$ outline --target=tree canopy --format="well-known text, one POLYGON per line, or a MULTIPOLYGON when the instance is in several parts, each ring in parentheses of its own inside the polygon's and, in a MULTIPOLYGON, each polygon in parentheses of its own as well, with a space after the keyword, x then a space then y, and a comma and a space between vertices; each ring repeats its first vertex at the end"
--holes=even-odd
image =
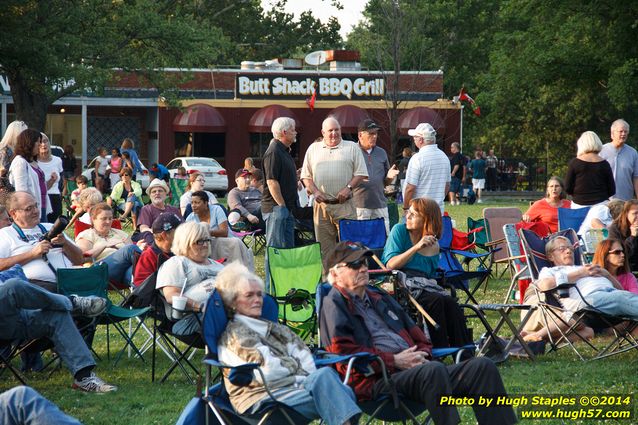
POLYGON ((584 130, 595 130, 604 142, 609 139, 609 126, 614 119, 623 117, 631 123, 638 117, 636 109, 638 85, 638 1, 624 1, 622 7, 614 1, 551 0, 540 2, 529 0, 453 0, 371 0, 364 13, 366 21, 355 29, 348 39, 347 45, 362 51, 363 64, 374 68, 393 69, 393 59, 384 53, 392 43, 392 34, 398 30, 383 10, 394 3, 402 10, 404 22, 414 23, 411 28, 400 28, 409 40, 402 47, 398 65, 404 70, 445 70, 445 95, 452 98, 464 85, 482 108, 481 118, 465 113, 464 146, 495 147, 499 155, 549 158, 549 172, 559 172, 564 169, 567 160, 575 155, 575 141, 584 130))

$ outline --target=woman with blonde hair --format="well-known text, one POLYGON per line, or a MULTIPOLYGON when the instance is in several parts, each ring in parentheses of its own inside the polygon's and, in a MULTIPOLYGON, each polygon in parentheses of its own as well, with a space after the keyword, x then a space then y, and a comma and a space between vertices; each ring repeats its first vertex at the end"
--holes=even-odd
MULTIPOLYGON (((171 250, 175 255, 163 263, 158 272, 156 288, 160 289, 168 304, 172 304, 174 296, 184 295, 187 299, 186 309, 197 313, 201 312, 210 294, 215 286, 215 279, 218 273, 222 270, 223 266, 209 258, 209 250, 212 239, 209 233, 208 226, 202 223, 188 222, 180 225, 176 228, 171 250)), ((199 321, 192 315, 188 315, 174 324, 173 332, 179 335, 190 335, 200 330, 201 326, 199 321)))
POLYGON ((609 163, 599 155, 602 148, 602 143, 596 133, 586 130, 577 141, 577 156, 569 162, 565 180, 565 191, 572 196, 572 203, 571 208, 580 208, 606 202, 616 191, 614 177, 609 163))
POLYGON ((14 155, 14 151, 19 134, 28 128, 25 122, 16 120, 10 123, 7 127, 4 135, 0 143, 0 176, 7 176, 11 162, 14 155))
POLYGON ((406 221, 393 226, 383 251, 382 260, 386 267, 404 272, 409 279, 426 280, 427 288, 413 294, 418 301, 440 326, 439 330, 427 323, 433 347, 460 347, 472 342, 470 338, 463 313, 456 300, 433 280, 439 261, 439 246, 438 241, 441 237, 443 228, 440 208, 435 200, 427 198, 418 198, 411 201, 410 206, 406 213, 406 221))

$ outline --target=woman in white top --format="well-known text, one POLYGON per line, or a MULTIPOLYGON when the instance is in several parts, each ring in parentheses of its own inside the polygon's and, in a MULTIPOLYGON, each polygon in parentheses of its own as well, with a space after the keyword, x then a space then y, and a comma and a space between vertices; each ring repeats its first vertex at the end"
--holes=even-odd
MULTIPOLYGON (((180 225, 176 228, 171 250, 175 255, 163 263, 158 272, 156 288, 161 290, 168 304, 172 304, 173 297, 181 294, 188 298, 186 309, 198 313, 202 311, 203 306, 214 288, 214 280, 223 266, 208 257, 211 240, 207 226, 199 223, 189 222, 180 225)), ((192 315, 188 315, 174 323, 173 332, 182 335, 188 335, 198 332, 200 328, 199 321, 192 315)), ((168 310, 167 315, 172 314, 168 310)))
POLYGON ((48 222, 54 222, 62 213, 62 201, 59 183, 63 170, 62 161, 59 157, 52 155, 49 138, 41 132, 42 138, 38 151, 37 160, 38 165, 43 172, 47 188, 48 197, 52 209, 52 213, 48 215, 48 222))
MULTIPOLYGON (((191 203, 192 194, 199 191, 203 191, 208 195, 208 203, 211 205, 217 204, 218 202, 214 194, 208 191, 204 190, 205 180, 204 175, 200 172, 196 171, 191 173, 189 177, 189 183, 187 187, 187 191, 180 197, 180 207, 182 216, 186 218, 188 214, 186 214, 187 207, 189 207, 191 203)), ((191 213, 192 209, 187 212, 191 213)))
POLYGON ((47 193, 46 186, 44 179, 44 173, 39 167, 35 159, 39 151, 39 146, 42 139, 41 133, 32 129, 25 129, 18 137, 15 148, 15 156, 11 163, 9 170, 9 179, 16 191, 22 191, 27 192, 33 195, 41 212, 40 222, 46 222, 46 215, 52 211, 47 193))
POLYGON ((17 140, 20 133, 29 127, 22 121, 12 121, 7 127, 5 133, 0 142, 0 176, 3 177, 8 174, 11 161, 14 155, 14 151, 17 140))

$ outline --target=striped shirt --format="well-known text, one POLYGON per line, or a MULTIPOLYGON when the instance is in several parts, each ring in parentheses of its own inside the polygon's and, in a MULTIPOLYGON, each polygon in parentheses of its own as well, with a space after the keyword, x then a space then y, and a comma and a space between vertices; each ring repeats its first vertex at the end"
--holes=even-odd
POLYGON ((451 170, 450 163, 445 153, 438 148, 436 144, 430 144, 422 147, 410 160, 406 174, 406 183, 414 185, 416 188, 413 199, 424 198, 431 198, 437 202, 442 212, 444 211, 445 188, 446 184, 451 181, 451 170))
POLYGON ((331 197, 336 198, 339 191, 345 187, 349 183, 353 176, 368 176, 365 160, 358 144, 350 141, 342 140, 336 147, 327 147, 324 142, 318 142, 311 144, 306 152, 302 168, 301 175, 301 179, 312 179, 319 190, 331 197))

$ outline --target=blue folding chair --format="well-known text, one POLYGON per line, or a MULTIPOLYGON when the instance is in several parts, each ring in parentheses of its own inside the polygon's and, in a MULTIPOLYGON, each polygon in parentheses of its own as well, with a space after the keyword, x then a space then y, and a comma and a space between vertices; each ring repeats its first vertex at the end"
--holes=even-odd
POLYGON ((378 218, 374 219, 360 220, 342 219, 339 223, 339 233, 340 241, 347 241, 360 242, 371 250, 383 250, 387 237, 385 227, 385 223, 383 218, 378 218))
POLYGON ((566 208, 558 208, 558 227, 559 231, 567 230, 568 229, 572 229, 577 233, 589 211, 590 207, 585 207, 583 208, 574 209, 566 208))
POLYGON ((467 296, 467 300, 477 304, 474 294, 489 277, 491 272, 491 265, 488 263, 483 267, 474 271, 464 269, 457 258, 457 255, 469 260, 476 259, 483 259, 491 256, 491 253, 476 253, 468 251, 455 250, 451 248, 453 234, 451 218, 448 216, 442 216, 443 229, 439 244, 440 249, 439 266, 443 271, 445 282, 455 288, 463 291, 467 296), (470 286, 471 280, 475 280, 474 287, 470 286))
MULTIPOLYGON (((254 414, 239 414, 232 406, 225 388, 223 380, 211 386, 212 374, 212 369, 216 368, 229 370, 228 379, 236 385, 247 385, 253 380, 255 372, 260 373, 259 364, 249 363, 232 367, 219 362, 217 342, 225 330, 228 321, 221 297, 218 292, 214 291, 208 300, 203 320, 203 334, 207 349, 207 356, 204 362, 206 366, 206 390, 202 399, 208 406, 214 417, 211 423, 228 424, 280 424, 287 423, 291 425, 311 423, 311 421, 291 408, 273 398, 270 402, 264 403, 258 412, 254 414)), ((278 305, 273 297, 265 295, 262 310, 262 318, 276 323, 278 318, 278 305)), ((336 362, 351 361, 356 358, 366 358, 370 356, 366 353, 349 356, 336 356, 324 359, 314 359, 317 367, 328 366, 336 362)), ((188 411, 184 411, 183 416, 201 417, 201 407, 191 400, 188 411)), ((185 421, 181 423, 192 423, 185 421)))

